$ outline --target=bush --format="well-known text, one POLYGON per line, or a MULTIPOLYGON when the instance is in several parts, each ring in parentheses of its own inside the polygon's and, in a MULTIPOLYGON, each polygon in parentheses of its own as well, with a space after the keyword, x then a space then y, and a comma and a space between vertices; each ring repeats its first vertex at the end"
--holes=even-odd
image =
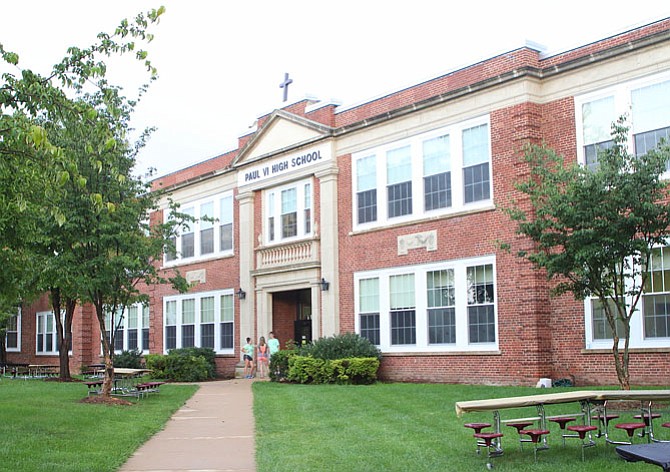
POLYGON ((115 367, 122 368, 126 368, 139 369, 143 367, 142 362, 142 353, 138 350, 130 350, 128 351, 124 351, 119 354, 115 354, 113 362, 115 367))
POLYGON ((269 374, 271 381, 280 381, 287 379, 289 370, 289 359, 298 353, 294 350, 280 350, 272 355, 270 359, 269 370, 269 374))
POLYGON ((202 356, 195 356, 188 353, 179 353, 175 354, 171 353, 166 358, 167 362, 165 371, 167 379, 179 382, 196 382, 210 379, 208 361, 202 356))
POLYGON ((147 368, 152 370, 151 375, 154 378, 166 379, 181 382, 196 382, 211 379, 215 377, 214 351, 207 348, 185 348, 170 350, 168 355, 152 354, 145 356, 147 368))
POLYGON ((197 357, 200 356, 204 358, 207 362, 207 378, 212 379, 216 377, 216 366, 215 362, 216 354, 214 350, 210 348, 205 348, 191 347, 187 348, 175 349, 168 351, 168 355, 180 355, 193 356, 197 357))
POLYGON ((349 384, 369 384, 375 382, 380 363, 379 359, 372 357, 362 358, 358 357, 341 359, 327 360, 307 356, 293 355, 288 358, 289 365, 287 379, 294 382, 305 383, 326 383, 349 384))
POLYGON ((150 375, 152 378, 159 379, 167 379, 166 369, 167 363, 167 356, 162 354, 147 354, 145 357, 146 368, 151 370, 150 375))
POLYGON ((356 357, 381 359, 381 351, 369 341, 355 333, 346 333, 330 337, 320 338, 309 345, 301 346, 298 350, 299 354, 305 356, 311 356, 315 358, 327 360, 350 358, 356 357))

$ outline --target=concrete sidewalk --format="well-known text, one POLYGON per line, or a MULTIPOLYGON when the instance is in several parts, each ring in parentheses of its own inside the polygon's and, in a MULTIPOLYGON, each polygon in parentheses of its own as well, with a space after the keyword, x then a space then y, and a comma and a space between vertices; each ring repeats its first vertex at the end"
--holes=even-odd
POLYGON ((156 472, 185 471, 212 472, 235 471, 255 471, 255 451, 253 405, 253 399, 251 389, 252 380, 236 379, 201 383, 198 391, 171 418, 166 424, 165 428, 154 436, 135 452, 119 471, 130 472, 149 471, 156 472))

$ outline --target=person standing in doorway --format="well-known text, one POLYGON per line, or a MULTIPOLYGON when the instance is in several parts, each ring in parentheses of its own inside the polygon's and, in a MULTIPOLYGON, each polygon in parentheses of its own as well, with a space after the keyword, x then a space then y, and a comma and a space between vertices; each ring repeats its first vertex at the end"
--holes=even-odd
POLYGON ((245 379, 249 379, 253 378, 254 366, 253 358, 254 352, 254 346, 251 342, 251 338, 247 336, 246 340, 246 344, 242 348, 243 355, 243 359, 245 364, 244 369, 244 375, 245 379))
POLYGON ((269 348, 263 336, 261 336, 257 348, 257 353, 256 357, 257 365, 257 369, 260 378, 264 378, 265 374, 268 370, 269 354, 269 348))
POLYGON ((267 342, 269 348, 269 352, 270 358, 274 353, 278 352, 280 348, 280 344, 279 340, 275 338, 274 333, 271 331, 269 334, 269 338, 267 342))

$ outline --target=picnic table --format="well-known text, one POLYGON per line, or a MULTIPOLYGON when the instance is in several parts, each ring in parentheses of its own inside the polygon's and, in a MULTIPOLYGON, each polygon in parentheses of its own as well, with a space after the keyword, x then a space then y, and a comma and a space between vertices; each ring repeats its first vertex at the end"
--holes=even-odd
MULTIPOLYGON (((111 394, 115 396, 120 396, 143 397, 151 393, 158 393, 160 385, 162 385, 166 382, 153 381, 145 382, 141 381, 142 376, 150 372, 150 369, 114 368, 114 382, 111 394)), ((88 395, 101 393, 101 389, 103 384, 103 378, 93 380, 84 382, 88 389, 88 395)), ((104 374, 104 369, 98 372, 104 374)))

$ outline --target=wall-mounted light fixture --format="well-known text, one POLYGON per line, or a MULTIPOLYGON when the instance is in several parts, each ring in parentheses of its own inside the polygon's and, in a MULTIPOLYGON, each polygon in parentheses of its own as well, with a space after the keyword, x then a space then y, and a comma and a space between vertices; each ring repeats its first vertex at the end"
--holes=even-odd
POLYGON ((240 288, 239 289, 236 293, 235 293, 240 300, 241 300, 245 299, 246 295, 246 292, 240 288))
POLYGON ((323 277, 320 282, 321 290, 324 291, 328 291, 329 289, 329 282, 327 282, 323 277))

